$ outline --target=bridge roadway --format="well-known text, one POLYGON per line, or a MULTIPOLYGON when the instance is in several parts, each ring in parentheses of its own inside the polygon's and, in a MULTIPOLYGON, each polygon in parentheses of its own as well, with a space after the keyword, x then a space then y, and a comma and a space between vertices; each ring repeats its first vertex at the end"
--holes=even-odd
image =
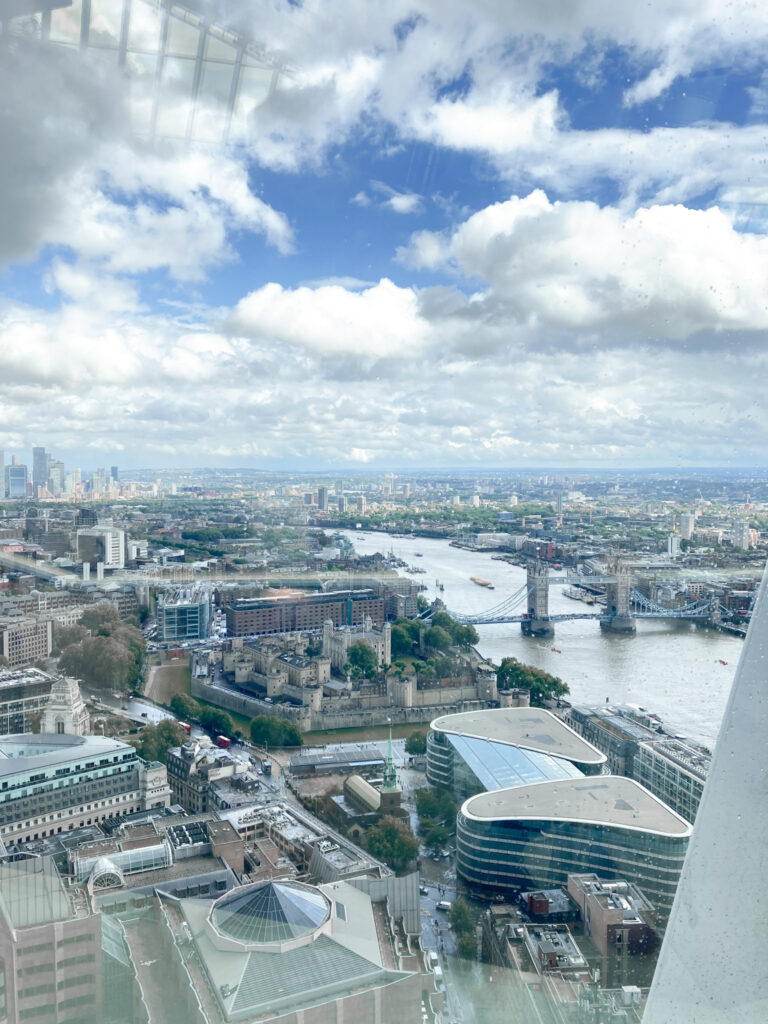
MULTIPOLYGON (((630 616, 634 619, 683 619, 697 621, 706 621, 710 616, 710 610, 708 606, 698 611, 692 612, 679 611, 672 609, 660 612, 641 612, 630 610, 630 616)), ((510 616, 485 617, 481 616, 465 617, 454 616, 449 612, 453 616, 463 622, 470 622, 475 625, 507 623, 522 623, 530 620, 531 616, 526 614, 510 616)), ((591 619, 609 622, 612 616, 604 612, 594 612, 590 613, 568 613, 549 615, 543 620, 555 623, 560 622, 591 619)))

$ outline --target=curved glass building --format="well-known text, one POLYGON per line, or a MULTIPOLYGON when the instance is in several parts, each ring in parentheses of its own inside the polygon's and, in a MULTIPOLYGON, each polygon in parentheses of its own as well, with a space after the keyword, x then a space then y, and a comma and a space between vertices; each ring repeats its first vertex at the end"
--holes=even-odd
POLYGON ((539 782, 576 778, 601 773, 606 763, 606 756, 581 737, 552 713, 538 708, 501 708, 442 716, 432 722, 427 741, 427 778, 430 784, 449 788, 461 799, 479 793, 539 782))
POLYGON ((527 888, 552 887, 564 884, 570 873, 594 872, 604 879, 624 878, 634 882, 657 908, 662 925, 670 913, 692 826, 635 781, 615 775, 537 783, 480 794, 465 801, 457 818, 457 872, 474 892, 496 895, 527 888))

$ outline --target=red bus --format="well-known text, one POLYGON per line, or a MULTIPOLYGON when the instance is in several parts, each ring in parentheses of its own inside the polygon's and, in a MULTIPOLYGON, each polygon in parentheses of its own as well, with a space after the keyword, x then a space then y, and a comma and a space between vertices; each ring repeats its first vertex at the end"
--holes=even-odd
POLYGON ((182 722, 177 723, 185 730, 187 734, 191 734, 191 727, 190 723, 182 722))
POLYGON ((225 749, 229 748, 231 744, 231 740, 227 737, 222 735, 218 735, 215 739, 215 744, 219 747, 225 749))

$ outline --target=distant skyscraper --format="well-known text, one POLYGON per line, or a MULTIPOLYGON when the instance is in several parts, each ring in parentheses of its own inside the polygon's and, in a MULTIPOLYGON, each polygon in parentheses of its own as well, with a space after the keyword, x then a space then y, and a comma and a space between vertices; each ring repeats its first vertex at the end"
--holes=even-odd
POLYGON ((681 539, 687 540, 691 540, 695 527, 695 515, 692 513, 683 513, 680 517, 680 533, 681 539))
POLYGON ((48 456, 44 447, 33 447, 33 457, 32 480, 35 496, 38 487, 47 487, 48 477, 48 456))
POLYGON ((5 489, 4 456, 4 451, 0 449, 0 497, 5 497, 6 493, 5 489))
POLYGON ((22 498, 26 497, 27 491, 27 466, 14 463, 5 467, 4 476, 5 493, 8 498, 22 498))
POLYGON ((347 498, 343 495, 338 495, 338 504, 339 512, 343 514, 347 511, 347 498))
POLYGON ((328 488, 323 486, 318 488, 318 505, 319 509, 324 510, 328 510, 328 488))
POLYGON ((118 466, 114 465, 111 468, 111 477, 114 482, 117 483, 119 482, 119 475, 118 466))

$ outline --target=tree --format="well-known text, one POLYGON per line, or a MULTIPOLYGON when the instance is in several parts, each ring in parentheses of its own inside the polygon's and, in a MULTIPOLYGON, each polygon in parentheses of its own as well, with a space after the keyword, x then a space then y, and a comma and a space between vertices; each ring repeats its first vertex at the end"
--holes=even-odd
POLYGON ((355 669, 359 670, 357 678, 361 675, 365 678, 371 679, 375 677, 378 671, 378 660, 375 651, 367 644, 363 641, 357 641, 350 646, 347 653, 347 657, 355 676, 355 669))
POLYGON ((441 651, 447 651, 452 645, 452 639, 449 633, 440 626, 432 626, 426 631, 425 638, 426 645, 430 648, 441 651))
POLYGON ((117 608, 110 602, 101 602, 84 611, 80 617, 79 624, 92 633, 98 633, 106 627, 119 623, 119 616, 117 608))
POLYGON ((409 754, 416 755, 426 753, 427 737, 426 732, 415 732, 406 739, 405 746, 405 751, 409 754))
POLYGON ((219 709, 211 707, 205 707, 200 711, 199 718, 200 723, 203 729, 214 735, 218 735, 231 736, 233 729, 233 724, 231 719, 227 713, 219 709))
POLYGON ((175 721, 171 719, 164 719, 156 725, 147 725, 136 740, 134 744, 138 753, 144 760, 166 762, 167 754, 171 748, 179 746, 187 740, 187 735, 184 729, 175 721))
POLYGON ((69 645, 80 642, 88 635, 87 629, 78 623, 73 626, 67 627, 56 625, 54 628, 54 642, 52 654, 56 655, 61 654, 69 645))
POLYGON ((404 820, 385 815, 376 826, 371 827, 365 835, 365 843, 368 850, 373 856, 383 861, 395 871, 403 870, 415 859, 418 853, 418 843, 404 820))
POLYGON ((304 740, 296 726, 284 719, 265 716, 255 716, 250 723, 250 733, 251 741, 257 745, 274 747, 291 746, 301 746, 304 740))
POLYGON ((515 657, 505 657, 502 661, 497 673, 497 680, 499 689, 523 688, 530 691, 531 705, 541 707, 545 706, 547 700, 555 700, 568 694, 570 688, 560 679, 532 666, 519 662, 515 657))
POLYGON ((396 623, 391 630, 391 649, 393 658, 411 654, 413 647, 413 641, 406 629, 396 623))
POLYGON ((445 823, 453 831, 456 815, 456 802, 448 789, 424 787, 416 790, 416 802, 418 815, 422 822, 429 820, 439 823, 445 823))
POLYGON ((178 694, 173 696, 170 702, 170 709, 180 718, 186 720, 194 720, 199 719, 201 712, 201 704, 190 696, 185 694, 178 694))
POLYGON ((450 833, 448 829, 445 825, 433 823, 430 819, 426 819, 424 826, 419 831, 426 847, 434 851, 441 850, 450 837, 450 833))
POLYGON ((470 906, 464 898, 459 896, 452 902, 451 907, 448 913, 448 919, 451 927, 455 934, 459 936, 466 933, 472 933, 474 930, 474 923, 470 906))
POLYGON ((417 604, 417 609, 420 615, 428 610, 430 606, 428 599, 422 594, 417 594, 416 600, 417 604))

